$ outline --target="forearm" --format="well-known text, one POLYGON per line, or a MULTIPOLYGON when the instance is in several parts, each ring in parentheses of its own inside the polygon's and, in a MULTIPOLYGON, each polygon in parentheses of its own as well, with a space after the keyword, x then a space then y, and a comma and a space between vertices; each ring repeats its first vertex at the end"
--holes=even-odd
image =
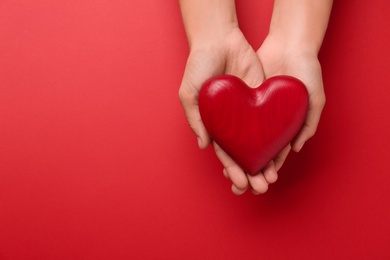
POLYGON ((312 53, 317 54, 321 46, 326 31, 331 10, 333 2, 333 0, 275 0, 270 29, 270 36, 275 37, 284 44, 286 49, 298 49, 305 50, 312 53))
POLYGON ((183 19, 186 32, 190 47, 191 48, 195 45, 202 44, 205 42, 223 40, 224 35, 229 32, 230 28, 238 27, 234 0, 179 0, 183 19))

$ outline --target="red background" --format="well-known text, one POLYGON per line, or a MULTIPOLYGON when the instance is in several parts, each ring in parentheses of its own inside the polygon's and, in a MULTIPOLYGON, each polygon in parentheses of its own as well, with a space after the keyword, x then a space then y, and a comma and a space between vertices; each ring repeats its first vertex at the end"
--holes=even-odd
MULTIPOLYGON (((96 0, 80 1, 13 1, 0 1, 0 259, 315 259, 389 259, 390 216, 389 157, 390 136, 388 67, 390 39, 390 2, 383 0, 361 1, 335 1, 327 35, 320 53, 327 96, 327 102, 317 134, 304 148, 300 154, 291 154, 280 173, 280 177, 265 196, 252 196, 249 192, 239 198, 230 193, 230 182, 222 176, 222 167, 211 150, 198 151, 195 138, 188 127, 177 96, 188 49, 177 0, 121 1, 96 0)), ((241 28, 257 49, 266 35, 273 1, 253 1, 236 1, 241 28)))

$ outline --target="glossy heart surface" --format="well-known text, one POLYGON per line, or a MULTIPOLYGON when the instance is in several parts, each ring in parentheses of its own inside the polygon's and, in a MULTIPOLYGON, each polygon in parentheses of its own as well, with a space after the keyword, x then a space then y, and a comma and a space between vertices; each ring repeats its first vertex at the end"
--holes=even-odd
POLYGON ((268 79, 256 88, 250 88, 239 78, 229 75, 221 75, 210 79, 204 83, 199 94, 199 108, 202 120, 208 132, 214 141, 246 172, 252 175, 256 174, 271 160, 277 155, 290 143, 300 130, 305 120, 308 106, 308 95, 305 85, 298 79, 288 76, 276 76, 268 79))

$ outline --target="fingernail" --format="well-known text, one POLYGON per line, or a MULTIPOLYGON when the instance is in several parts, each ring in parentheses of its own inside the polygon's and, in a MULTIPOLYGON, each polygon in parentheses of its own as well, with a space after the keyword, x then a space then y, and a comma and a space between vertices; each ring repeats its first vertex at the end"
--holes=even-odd
POLYGON ((228 174, 226 170, 227 169, 223 169, 223 173, 226 178, 229 178, 228 174))
POLYGON ((202 141, 200 137, 197 137, 198 146, 200 149, 202 145, 202 141))
POLYGON ((303 147, 304 143, 302 143, 298 149, 297 153, 298 152, 300 152, 303 147))

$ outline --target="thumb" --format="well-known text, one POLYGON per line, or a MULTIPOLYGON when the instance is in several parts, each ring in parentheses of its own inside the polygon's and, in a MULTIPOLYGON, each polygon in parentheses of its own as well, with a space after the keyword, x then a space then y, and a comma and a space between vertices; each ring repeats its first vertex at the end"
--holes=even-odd
POLYGON ((240 78, 249 86, 253 88, 258 87, 265 79, 263 67, 259 58, 253 49, 249 49, 243 59, 240 60, 238 65, 234 66, 227 66, 226 70, 227 70, 226 74, 231 74, 236 76, 240 78))
POLYGON ((219 65, 224 64, 220 59, 213 56, 206 52, 200 51, 196 52, 191 52, 186 65, 183 78, 179 91, 179 98, 180 100, 190 127, 197 137, 199 149, 203 149, 207 148, 211 141, 211 139, 202 121, 199 110, 198 101, 199 92, 203 83, 211 77, 221 73, 222 72, 219 65))
POLYGON ((192 130, 197 137, 198 145, 201 150, 207 148, 211 141, 211 139, 202 121, 199 110, 198 101, 198 92, 182 83, 179 92, 179 97, 187 119, 189 125, 192 130))
POLYGON ((302 148, 306 141, 312 137, 315 133, 316 132, 323 108, 325 104, 325 97, 324 95, 317 99, 309 101, 309 107, 306 119, 304 124, 302 128, 292 143, 292 148, 295 152, 299 152, 302 148))

